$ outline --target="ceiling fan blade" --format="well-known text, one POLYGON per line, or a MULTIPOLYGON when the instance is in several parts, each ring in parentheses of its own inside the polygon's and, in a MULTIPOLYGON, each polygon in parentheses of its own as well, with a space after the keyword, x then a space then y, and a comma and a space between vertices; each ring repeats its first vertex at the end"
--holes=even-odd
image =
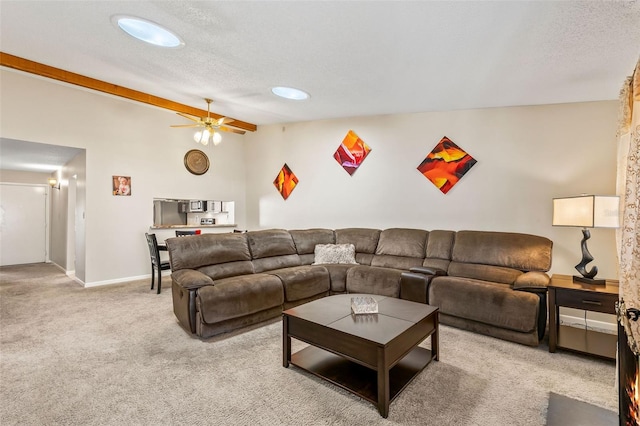
POLYGON ((184 113, 178 112, 177 113, 177 114, 183 117, 193 121, 202 122, 202 119, 199 117, 184 113))
POLYGON ((234 119, 227 117, 222 117, 216 121, 216 125, 219 126, 225 124, 231 123, 231 122, 235 121, 234 119))
POLYGON ((239 134, 244 134, 247 133, 243 130, 241 130, 224 126, 220 126, 219 129, 227 132, 231 132, 239 134))
POLYGON ((183 125, 172 125, 169 127, 176 128, 182 128, 197 127, 201 127, 201 125, 199 124, 185 124, 183 125))

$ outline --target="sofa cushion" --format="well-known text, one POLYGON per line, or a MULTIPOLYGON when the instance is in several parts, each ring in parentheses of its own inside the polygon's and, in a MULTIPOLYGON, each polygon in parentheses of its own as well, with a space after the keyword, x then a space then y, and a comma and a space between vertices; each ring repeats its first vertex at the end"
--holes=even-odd
POLYGON ((212 265, 203 266, 197 270, 214 279, 220 279, 229 277, 254 273, 254 266, 251 261, 239 261, 235 262, 230 262, 212 265))
POLYGON ((475 264, 456 262, 451 262, 448 271, 448 275, 452 276, 468 278, 506 284, 513 284, 519 276, 524 273, 515 269, 489 265, 475 264))
POLYGON ((423 266, 423 258, 411 257, 406 257, 387 255, 375 255, 371 262, 371 266, 378 267, 400 269, 408 271, 410 268, 415 267, 423 266))
POLYGON ((214 285, 200 288, 197 293, 196 302, 197 309, 205 322, 210 324, 259 312, 273 307, 280 306, 284 303, 284 298, 281 280, 277 276, 266 274, 252 274, 218 280, 214 281, 214 285))
POLYGON ((277 269, 302 265, 300 259, 297 253, 293 239, 288 231, 280 229, 269 229, 271 230, 253 231, 246 233, 248 244, 251 252, 254 269, 256 273, 277 269))
POLYGON ((425 256, 428 231, 423 230, 400 228, 391 228, 381 231, 375 253, 377 255, 387 255, 405 257, 411 257, 423 259, 425 256))
POLYGON ((401 276, 403 271, 395 269, 358 265, 350 268, 347 272, 346 289, 348 293, 363 293, 380 295, 394 297, 398 298, 400 294, 400 284, 401 276))
POLYGON ((432 280, 429 289, 429 304, 437 306, 443 314, 449 315, 520 332, 528 333, 536 330, 539 308, 539 297, 533 293, 514 291, 506 284, 499 284, 459 277, 439 276, 432 280))
POLYGON ((297 254, 294 242, 289 232, 281 229, 269 229, 271 230, 251 231, 246 233, 247 239, 251 254, 253 260, 258 259, 277 256, 297 254))
POLYGON ((315 255, 314 265, 325 264, 358 264, 355 260, 355 246, 352 244, 318 244, 315 248, 314 257, 315 255))
POLYGON ((257 273, 290 267, 300 266, 301 262, 299 257, 296 253, 291 255, 286 255, 269 257, 258 259, 252 261, 254 268, 255 272, 257 273))
POLYGON ((424 267, 431 268, 442 269, 440 270, 447 271, 448 269, 450 264, 449 260, 433 258, 426 258, 423 262, 422 266, 424 267))
POLYGON ((376 229, 364 228, 344 228, 335 230, 336 242, 338 244, 346 244, 350 243, 355 246, 356 254, 356 260, 359 264, 370 265, 377 246, 381 230, 376 229))
POLYGON ((346 290, 346 279, 347 273, 350 268, 354 267, 354 264, 326 264, 322 266, 327 269, 330 279, 331 292, 336 293, 344 293, 346 290))
POLYGON ((429 258, 435 258, 439 259, 450 260, 456 233, 454 231, 438 230, 434 230, 428 233, 426 257, 429 258))
POLYGON ((271 271, 267 273, 277 276, 281 280, 284 291, 285 301, 289 302, 309 298, 321 294, 328 294, 330 287, 329 273, 324 267, 306 265, 295 267, 271 271))
POLYGON ((230 262, 251 260, 251 256, 245 234, 230 234, 204 234, 185 238, 176 237, 167 239, 166 242, 170 258, 172 269, 173 272, 183 269, 197 269, 203 266, 230 262))
POLYGON ((545 272, 549 270, 551 266, 552 241, 544 237, 526 234, 480 231, 458 231, 455 240, 451 260, 459 262, 483 264, 507 267, 524 271, 540 271, 545 272))
POLYGON ((313 254, 315 250, 315 246, 318 244, 335 244, 335 235, 333 229, 329 229, 313 228, 315 229, 297 230, 290 230, 289 232, 295 244, 296 250, 299 255, 313 254))
POLYGON ((429 232, 427 239, 426 250, 426 254, 422 266, 432 268, 438 268, 447 271, 450 263, 454 240, 455 240, 455 231, 435 230, 429 232))

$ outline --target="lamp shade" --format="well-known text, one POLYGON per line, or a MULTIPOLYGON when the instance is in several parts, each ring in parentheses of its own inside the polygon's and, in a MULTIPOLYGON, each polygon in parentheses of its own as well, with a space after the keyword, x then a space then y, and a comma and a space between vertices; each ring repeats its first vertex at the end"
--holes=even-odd
POLYGON ((609 228, 615 228, 619 227, 619 197, 615 196, 605 196, 583 195, 574 197, 558 198, 553 198, 553 226, 568 226, 588 228, 600 227, 609 228))

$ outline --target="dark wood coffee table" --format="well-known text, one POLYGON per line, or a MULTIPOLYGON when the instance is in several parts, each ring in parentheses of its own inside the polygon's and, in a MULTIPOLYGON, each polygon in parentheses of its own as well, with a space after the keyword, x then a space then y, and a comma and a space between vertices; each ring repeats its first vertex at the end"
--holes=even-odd
POLYGON ((382 418, 388 416, 390 402, 434 359, 439 360, 438 335, 438 308, 428 305, 390 297, 370 295, 346 294, 322 298, 283 312, 283 367, 294 365, 324 379, 377 405, 382 418), (378 313, 357 315, 351 313, 351 296, 372 296, 378 301, 378 313), (291 354, 291 337, 311 345, 295 353, 291 354), (431 350, 417 346, 423 341, 431 335, 431 350))

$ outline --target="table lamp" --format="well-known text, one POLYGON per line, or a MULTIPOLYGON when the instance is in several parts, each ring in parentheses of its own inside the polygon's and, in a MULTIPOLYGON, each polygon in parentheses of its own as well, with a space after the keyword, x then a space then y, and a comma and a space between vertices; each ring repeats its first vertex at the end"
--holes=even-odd
POLYGON ((619 197, 613 196, 582 195, 578 196, 553 199, 553 226, 561 226, 582 227, 583 238, 581 242, 582 256, 581 262, 574 267, 582 276, 573 276, 573 281, 592 284, 606 284, 606 279, 595 279, 598 269, 594 265, 588 272, 585 265, 594 260, 587 247, 587 241, 590 237, 590 231, 586 228, 619 228, 619 197))

